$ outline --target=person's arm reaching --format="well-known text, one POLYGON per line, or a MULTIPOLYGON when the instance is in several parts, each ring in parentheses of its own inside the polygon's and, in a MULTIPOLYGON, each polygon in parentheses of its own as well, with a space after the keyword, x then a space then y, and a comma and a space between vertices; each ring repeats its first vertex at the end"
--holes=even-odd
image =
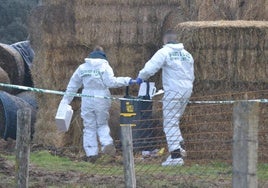
POLYGON ((164 65, 166 58, 163 52, 163 49, 159 50, 158 50, 150 60, 146 63, 144 67, 139 73, 138 78, 143 79, 141 80, 146 80, 148 79, 161 69, 164 65))
POLYGON ((129 77, 115 77, 114 74, 113 70, 108 63, 106 64, 105 65, 105 70, 102 76, 103 81, 105 85, 109 88, 116 88, 120 87, 127 86, 130 84, 131 78, 129 77))
MULTIPOLYGON (((79 75, 79 70, 80 72, 79 67, 73 74, 68 84, 66 91, 66 93, 76 93, 78 90, 82 85, 82 80, 80 76, 79 75)), ((61 102, 66 104, 70 104, 72 101, 74 97, 72 96, 64 95, 64 96, 61 102)))

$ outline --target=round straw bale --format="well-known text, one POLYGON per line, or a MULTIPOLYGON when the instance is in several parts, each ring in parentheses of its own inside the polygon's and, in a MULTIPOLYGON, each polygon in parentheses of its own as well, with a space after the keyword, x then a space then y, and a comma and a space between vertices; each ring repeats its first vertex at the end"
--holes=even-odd
POLYGON ((36 97, 34 92, 28 91, 23 91, 25 92, 21 92, 15 96, 23 100, 30 105, 31 109, 31 126, 32 124, 31 131, 31 135, 33 138, 34 131, 34 127, 36 120, 38 106, 36 97))
MULTIPOLYGON (((24 81, 24 62, 20 54, 15 49, 8 45, 0 43, 0 67, 8 74, 10 81, 10 83, 18 85, 22 85, 24 81)), ((16 93, 18 91, 13 90, 12 93, 16 93)))
MULTIPOLYGON (((10 80, 7 73, 0 67, 0 83, 8 83, 9 85, 10 81, 10 80)), ((0 90, 8 92, 12 91, 8 88, 4 87, 0 87, 0 90)))
POLYGON ((4 107, 1 101, 0 102, 0 139, 3 138, 5 129, 5 114, 4 107))
POLYGON ((0 118, 1 124, 1 129, 0 127, 1 133, 0 131, 1 136, 5 139, 9 138, 16 139, 17 119, 17 111, 22 108, 27 107, 25 108, 29 108, 32 110, 31 123, 31 129, 33 134, 35 119, 35 111, 36 109, 26 101, 16 96, 8 94, 8 93, 1 91, 0 92, 0 110, 1 110, 0 114, 1 120, 0 118))
POLYGON ((29 91, 25 91, 23 92, 22 92, 16 95, 18 97, 22 99, 28 103, 32 106, 33 106, 36 112, 37 108, 37 100, 34 92, 29 91))
POLYGON ((10 80, 7 73, 0 67, 0 82, 3 83, 10 83, 10 80))

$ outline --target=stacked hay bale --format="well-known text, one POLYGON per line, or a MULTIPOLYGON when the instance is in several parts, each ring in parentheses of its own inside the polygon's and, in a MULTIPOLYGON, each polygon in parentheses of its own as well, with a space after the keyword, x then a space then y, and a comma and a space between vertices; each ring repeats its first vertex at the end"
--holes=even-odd
MULTIPOLYGON (((36 86, 56 90, 65 90, 70 77, 78 65, 81 63, 87 52, 87 47, 81 44, 78 44, 75 38, 75 32, 74 1, 58 1, 43 1, 44 5, 36 8, 31 17, 31 40, 36 54, 32 72, 34 81, 36 86)), ((39 102, 39 112, 37 116, 35 139, 35 144, 48 145, 62 145, 64 134, 57 133, 54 119, 59 102, 61 98, 60 96, 38 94, 39 102)), ((75 111, 70 134, 80 131, 79 126, 81 126, 81 121, 79 117, 79 106, 73 106, 75 111), (75 132, 71 130, 75 128, 75 132)), ((77 135, 71 135, 66 142, 71 143, 73 139, 80 143, 81 131, 77 135)))
MULTIPOLYGON (((120 1, 116 0, 106 1, 84 0, 71 0, 67 3, 63 0, 57 0, 55 1, 43 1, 43 6, 38 7, 33 13, 31 17, 31 33, 33 45, 36 52, 36 57, 33 70, 33 75, 36 86, 44 88, 59 90, 65 90, 68 82, 73 72, 93 48, 97 44, 102 45, 107 53, 109 61, 114 70, 115 75, 136 77, 138 71, 143 65, 157 49, 160 45, 161 31, 161 26, 166 15, 177 6, 180 6, 180 2, 173 0, 141 1, 120 1)), ((36 126, 36 143, 48 145, 62 145, 66 144, 80 146, 82 123, 80 117, 80 99, 76 99, 72 104, 75 111, 74 118, 70 130, 67 135, 57 133, 54 117, 61 97, 49 95, 40 95, 39 100, 39 114, 36 126)), ((118 116, 113 116, 112 125, 118 126, 118 116)), ((123 90, 117 89, 112 93, 123 95, 123 90)), ((158 75, 151 80, 160 80, 158 75)))
MULTIPOLYGON (((195 73, 196 77, 194 89, 194 99, 209 100, 227 100, 251 98, 267 98, 268 94, 261 90, 268 90, 268 73, 267 68, 268 46, 268 22, 254 21, 212 21, 210 22, 189 22, 181 23, 177 25, 179 40, 184 42, 186 49, 190 51, 195 59, 195 73), (249 91, 259 91, 253 95, 245 93, 249 91), (220 93, 231 93, 228 95, 213 95, 220 93), (240 91, 241 93, 233 94, 240 91)), ((190 158, 196 160, 218 159, 231 160, 232 122, 232 105, 222 105, 190 105, 185 115, 185 124, 183 123, 182 128, 186 141, 187 149, 190 154, 190 158)), ((265 139, 262 137, 259 143, 265 143, 265 139)), ((261 121, 259 127, 263 127, 265 122, 261 121)), ((262 160, 268 160, 265 156, 262 160)))
MULTIPOLYGON (((267 6, 258 3, 253 12, 250 8, 256 1, 245 1, 242 7, 236 0, 236 4, 231 4, 226 1, 212 1, 207 5, 208 1, 198 0, 156 0, 152 1, 132 0, 123 1, 117 0, 103 0, 99 1, 91 0, 57 0, 53 1, 43 0, 43 6, 38 7, 31 16, 31 35, 36 55, 34 70, 34 78, 36 86, 44 88, 59 90, 65 90, 68 81, 74 71, 96 44, 103 45, 106 51, 111 65, 114 69, 116 75, 135 77, 138 71, 157 49, 161 47, 161 33, 167 29, 172 28, 179 23, 190 20, 207 20, 228 19, 227 14, 230 6, 234 7, 239 4, 242 14, 235 13, 234 19, 267 19, 267 6), (224 6, 226 10, 224 14, 216 14, 219 10, 216 5, 224 6)), ((265 88, 262 75, 260 79, 255 73, 256 82, 250 82, 242 76, 241 71, 247 71, 243 68, 242 59, 238 65, 235 58, 244 58, 240 53, 248 55, 252 48, 245 44, 247 50, 241 49, 237 51, 235 42, 228 44, 229 38, 237 40, 240 46, 244 45, 236 32, 243 36, 254 37, 263 37, 261 25, 246 28, 233 26, 228 29, 229 25, 217 26, 223 22, 217 22, 214 29, 211 25, 206 28, 201 28, 200 31, 208 41, 202 41, 202 37, 198 36, 197 28, 192 31, 182 25, 178 27, 180 39, 193 54, 196 60, 197 80, 195 87, 195 96, 213 93, 222 92, 226 89, 230 91, 247 89, 252 87, 257 88, 254 84, 261 80, 260 87, 265 88), (220 40, 217 35, 223 40, 223 44, 218 43, 215 47, 212 38, 216 41, 220 40), (230 73, 223 72, 227 69, 219 61, 229 65, 230 73), (203 42, 201 46, 196 48, 198 39, 203 42), (214 55, 214 48, 223 50, 216 50, 214 55), (253 35, 248 31, 253 30, 253 35), (194 39, 193 34, 198 37, 194 39), (209 51, 205 46, 209 46, 209 51), (260 29, 260 35, 257 34, 260 29)), ((37 144, 52 145, 70 145, 81 146, 82 124, 80 116, 80 102, 77 98, 72 104, 75 112, 72 124, 68 134, 59 134, 56 130, 54 119, 57 107, 61 97, 49 95, 39 95, 40 110, 36 127, 35 141, 37 144)), ((115 114, 110 125, 118 126, 119 103, 117 102, 111 111, 115 114)), ((159 74, 151 80, 161 85, 159 74)), ((113 90, 113 93, 123 95, 123 90, 113 90)), ((267 0, 260 0, 266 4, 267 0)), ((262 68, 257 71, 263 72, 262 68)), ((258 57, 253 57, 259 61, 258 57)))
POLYGON ((195 58, 196 64, 195 70, 196 78, 194 91, 196 95, 201 94, 209 94, 218 93, 223 91, 227 92, 232 91, 244 91, 260 89, 267 89, 267 71, 266 67, 267 61, 267 34, 268 22, 254 21, 214 21, 210 22, 188 22, 182 23, 177 26, 178 35, 180 41, 183 41, 187 49, 192 53, 195 58))

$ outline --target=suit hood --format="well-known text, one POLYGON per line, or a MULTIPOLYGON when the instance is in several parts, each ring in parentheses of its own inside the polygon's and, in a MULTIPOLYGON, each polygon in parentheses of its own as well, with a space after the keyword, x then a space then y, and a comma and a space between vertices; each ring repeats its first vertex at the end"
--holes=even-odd
POLYGON ((94 66, 101 65, 104 63, 107 63, 107 60, 103 59, 93 58, 85 58, 85 63, 87 63, 94 66))
POLYGON ((184 45, 182 43, 172 44, 170 43, 163 46, 166 47, 176 50, 180 50, 184 49, 184 45))

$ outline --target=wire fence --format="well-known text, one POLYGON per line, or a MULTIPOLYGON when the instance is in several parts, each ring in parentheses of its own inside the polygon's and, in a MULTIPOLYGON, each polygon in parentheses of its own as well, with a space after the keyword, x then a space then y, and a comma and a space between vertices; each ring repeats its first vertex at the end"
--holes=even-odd
MULTIPOLYGON (((138 139, 133 139, 135 158, 136 172, 139 178, 145 176, 146 182, 140 185, 146 187, 162 186, 163 179, 166 183, 165 186, 170 187, 230 187, 232 180, 232 154, 234 129, 233 124, 233 104, 222 104, 189 104, 181 120, 180 126, 184 139, 184 147, 187 152, 187 156, 183 167, 173 166, 175 167, 162 167, 161 163, 168 155, 167 148, 163 131, 161 112, 166 109, 159 107, 154 114, 159 114, 153 120, 153 128, 147 124, 151 128, 140 128, 140 135, 143 139, 143 135, 152 136, 155 142, 149 143, 142 148, 135 146, 138 139), (165 152, 163 154, 163 148, 165 152)), ((258 167, 259 187, 266 187, 268 182, 265 170, 267 166, 268 155, 267 138, 268 125, 267 120, 268 108, 265 102, 260 105, 259 117, 258 140, 259 147, 258 152, 258 167)), ((268 92, 266 91, 255 92, 233 93, 209 96, 198 98, 193 96, 192 100, 241 100, 246 96, 251 99, 263 98, 267 98, 268 92)))
MULTIPOLYGON (((137 124, 132 128, 133 144, 133 150, 137 187, 231 187, 233 174, 232 169, 233 158, 232 154, 234 129, 233 124, 233 104, 224 104, 220 103, 204 104, 189 103, 180 121, 180 127, 184 140, 182 146, 187 152, 187 157, 184 157, 184 166, 162 166, 161 163, 166 160, 169 154, 166 139, 166 135, 163 130, 163 112, 165 109, 160 101, 163 101, 157 99, 142 106, 137 119, 131 121, 130 124, 137 124)), ((54 169, 53 163, 45 164, 47 171, 41 170, 44 166, 39 168, 35 167, 30 168, 30 181, 37 182, 31 186, 41 185, 40 187, 52 186, 56 184, 55 179, 60 183, 62 187, 125 187, 122 144, 119 135, 115 140, 115 145, 117 149, 116 155, 112 156, 101 154, 95 162, 83 162, 84 153, 81 149, 81 145, 61 148, 49 147, 46 148, 52 157, 66 157, 70 159, 72 164, 70 168, 66 167, 62 170, 58 169, 54 169)), ((258 142, 258 168, 257 172, 258 182, 258 187, 267 187, 268 185, 268 120, 268 103, 260 103, 259 113, 258 142)), ((192 96, 191 101, 195 101, 199 100, 206 101, 212 100, 216 101, 223 100, 258 99, 268 98, 268 90, 263 91, 231 93, 201 97, 192 96)), ((33 146, 32 147, 32 154, 44 149, 33 146)), ((66 165, 62 160, 66 160, 66 158, 55 158, 59 164, 66 165)), ((0 174, 5 172, 0 165, 0 174)), ((2 153, 6 148, 1 147, 2 153)), ((40 160, 43 160, 42 156, 40 155, 40 160)))

